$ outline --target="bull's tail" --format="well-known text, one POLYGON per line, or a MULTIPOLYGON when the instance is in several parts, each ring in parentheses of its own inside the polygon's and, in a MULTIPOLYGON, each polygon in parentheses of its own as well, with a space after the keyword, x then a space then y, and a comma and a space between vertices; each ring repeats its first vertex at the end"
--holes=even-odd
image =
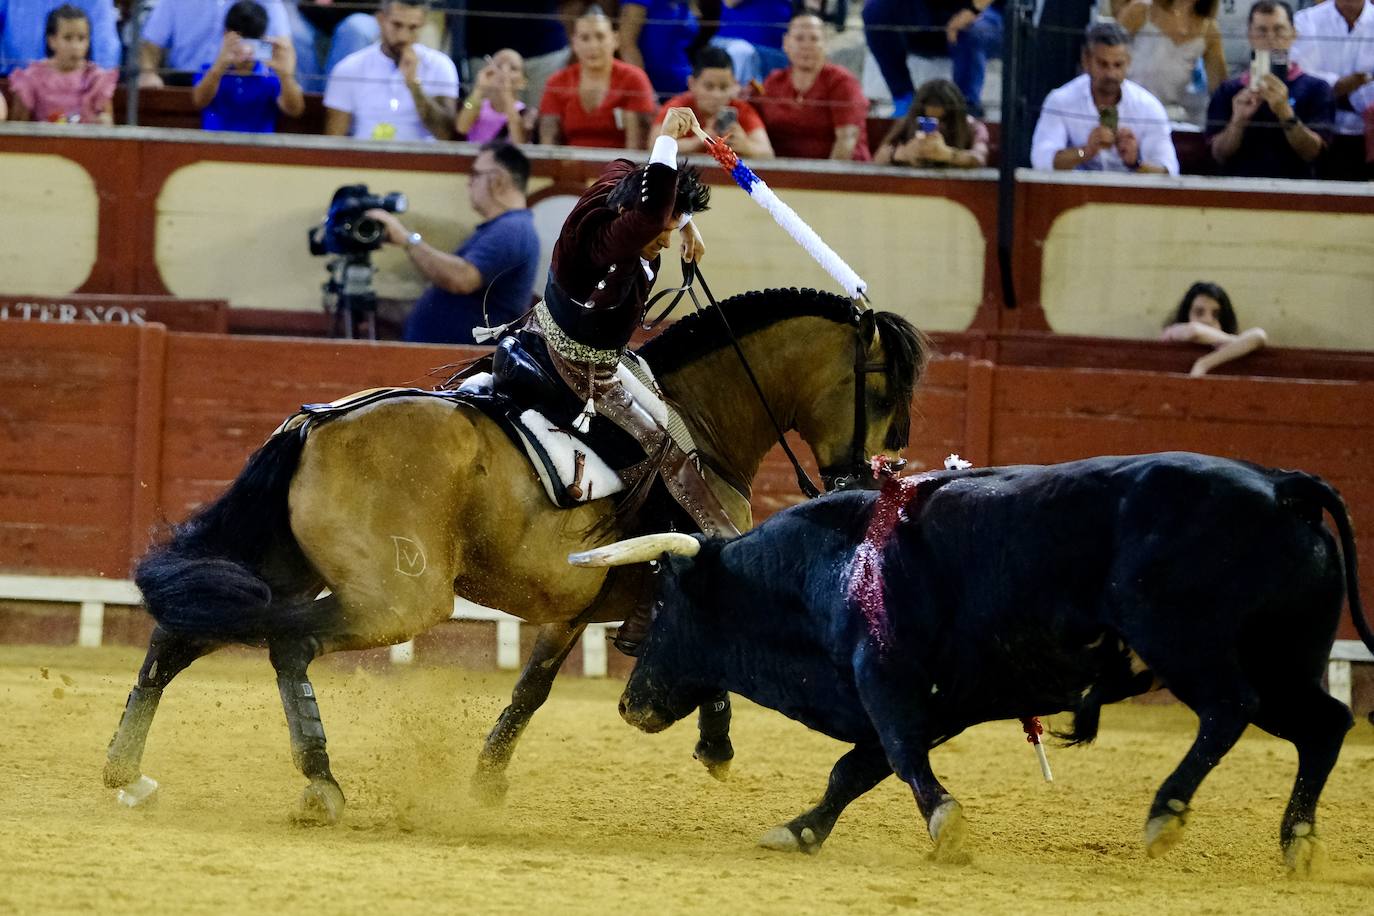
POLYGON ((1357 632, 1368 649, 1374 653, 1374 630, 1364 611, 1359 589, 1357 554, 1353 529, 1344 500, 1336 489, 1320 478, 1305 473, 1291 473, 1276 481, 1276 494, 1281 501, 1297 504, 1315 505, 1326 511, 1334 521, 1340 540, 1346 588, 1346 594, 1353 622, 1357 632))
POLYGON ((261 644, 280 634, 308 632, 308 604, 275 601, 273 589, 261 571, 271 558, 274 574, 303 562, 290 530, 287 494, 304 448, 304 428, 277 433, 255 452, 225 493, 186 521, 172 527, 170 538, 150 550, 137 564, 135 582, 143 594, 145 607, 163 628, 208 641, 261 644))

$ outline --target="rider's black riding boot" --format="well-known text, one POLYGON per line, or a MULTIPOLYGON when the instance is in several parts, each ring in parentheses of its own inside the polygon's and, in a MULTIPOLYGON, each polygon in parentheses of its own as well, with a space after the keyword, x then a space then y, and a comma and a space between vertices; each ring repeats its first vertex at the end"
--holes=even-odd
POLYGON ((648 602, 635 603, 633 609, 619 628, 612 643, 616 649, 628 656, 637 657, 642 643, 647 636, 652 619, 651 606, 648 602))

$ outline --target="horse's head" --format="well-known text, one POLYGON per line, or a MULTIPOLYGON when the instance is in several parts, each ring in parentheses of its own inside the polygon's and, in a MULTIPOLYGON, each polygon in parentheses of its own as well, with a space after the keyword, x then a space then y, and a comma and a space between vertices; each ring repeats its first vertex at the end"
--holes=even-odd
POLYGON ((909 438, 910 402, 926 362, 926 338, 901 316, 858 307, 844 297, 814 290, 777 289, 747 293, 725 300, 715 309, 684 318, 640 350, 692 426, 696 441, 715 467, 733 470, 743 484, 750 480, 780 431, 796 429, 815 455, 827 490, 858 486, 871 479, 869 459, 878 453, 895 460, 909 438), (736 334, 741 355, 731 352, 736 334), (740 356, 751 366, 746 373, 740 356))
POLYGON ((840 383, 825 385, 805 411, 799 412, 797 427, 815 455, 826 490, 875 486, 869 460, 875 455, 885 455, 899 468, 904 462, 898 456, 909 440, 911 401, 927 360, 926 338, 905 319, 893 313, 855 308, 850 325, 848 352, 840 356, 847 361, 839 373, 840 383))

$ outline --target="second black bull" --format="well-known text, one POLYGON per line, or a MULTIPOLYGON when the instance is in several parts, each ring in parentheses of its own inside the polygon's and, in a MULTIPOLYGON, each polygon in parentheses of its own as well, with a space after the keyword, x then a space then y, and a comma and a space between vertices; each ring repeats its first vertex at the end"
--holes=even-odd
POLYGON ((846 806, 894 772, 911 787, 940 859, 960 860, 965 822, 959 805, 932 773, 929 751, 973 724, 1074 711, 1073 742, 1094 738, 1101 706, 1163 685, 1200 717, 1196 740, 1150 805, 1144 837, 1149 855, 1163 854, 1180 839, 1195 789, 1251 723, 1295 744, 1300 758, 1296 782, 1280 826, 1280 843, 1290 869, 1306 873, 1321 850, 1315 831, 1316 804, 1353 719, 1320 685, 1346 595, 1363 642, 1374 646, 1358 597, 1354 539, 1342 499, 1320 478, 1196 454, 1164 454, 938 473, 873 492, 840 493, 791 508, 733 542, 667 535, 636 539, 571 557, 576 564, 609 565, 663 558, 656 620, 620 702, 624 718, 644 731, 661 731, 725 688, 855 747, 835 764, 821 803, 763 838, 769 847, 817 852, 846 806), (855 587, 856 570, 879 577, 873 595, 855 587), (891 530, 875 542, 875 516, 889 511, 891 530), (1341 547, 1324 523, 1323 510, 1333 518, 1341 547))

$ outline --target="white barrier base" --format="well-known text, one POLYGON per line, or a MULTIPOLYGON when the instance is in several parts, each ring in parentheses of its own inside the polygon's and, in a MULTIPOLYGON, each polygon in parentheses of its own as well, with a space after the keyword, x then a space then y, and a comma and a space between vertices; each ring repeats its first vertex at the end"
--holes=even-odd
MULTIPOLYGON (((16 600, 80 604, 77 644, 82 647, 100 647, 103 639, 104 610, 107 604, 138 606, 142 603, 141 595, 132 581, 87 577, 11 575, 0 575, 0 600, 16 600)), ((502 611, 482 606, 455 596, 453 612, 450 619, 466 621, 492 621, 496 623, 496 658, 498 669, 512 670, 520 667, 521 628, 523 621, 502 611)), ((605 677, 607 673, 606 624, 588 624, 582 637, 583 651, 583 675, 587 677, 605 677)), ((390 647, 390 658, 393 663, 406 664, 414 660, 414 642, 405 642, 390 647)))

